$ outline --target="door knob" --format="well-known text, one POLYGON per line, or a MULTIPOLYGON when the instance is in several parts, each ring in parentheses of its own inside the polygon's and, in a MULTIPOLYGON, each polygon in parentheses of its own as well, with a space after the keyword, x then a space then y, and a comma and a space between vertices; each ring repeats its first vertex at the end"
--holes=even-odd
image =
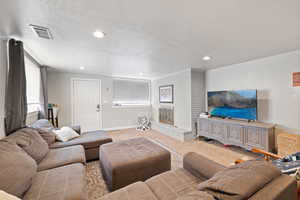
POLYGON ((100 112, 100 104, 97 104, 96 108, 96 112, 100 112))

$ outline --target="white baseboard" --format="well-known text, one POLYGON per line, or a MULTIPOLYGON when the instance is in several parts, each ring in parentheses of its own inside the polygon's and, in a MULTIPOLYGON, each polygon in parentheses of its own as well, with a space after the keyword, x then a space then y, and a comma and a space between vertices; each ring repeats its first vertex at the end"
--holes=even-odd
POLYGON ((138 127, 135 125, 130 125, 132 126, 127 126, 119 127, 105 128, 101 130, 108 131, 113 131, 127 129, 134 128, 138 127))

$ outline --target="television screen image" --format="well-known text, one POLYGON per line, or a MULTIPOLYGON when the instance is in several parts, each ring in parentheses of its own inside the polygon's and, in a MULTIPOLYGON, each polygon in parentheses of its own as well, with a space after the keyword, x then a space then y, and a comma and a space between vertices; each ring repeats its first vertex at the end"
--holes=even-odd
POLYGON ((208 95, 208 112, 213 116, 233 118, 242 119, 253 120, 257 120, 257 90, 239 90, 237 91, 216 91, 208 92, 207 97, 208 95))

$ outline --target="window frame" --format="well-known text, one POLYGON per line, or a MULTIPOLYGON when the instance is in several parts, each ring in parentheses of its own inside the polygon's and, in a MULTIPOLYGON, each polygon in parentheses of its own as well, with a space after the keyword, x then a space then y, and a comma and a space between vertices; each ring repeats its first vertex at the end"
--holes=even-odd
POLYGON ((112 108, 138 108, 147 107, 151 106, 151 81, 146 79, 141 79, 127 78, 113 77, 112 82, 112 108), (117 80, 125 81, 136 82, 140 82, 147 83, 148 87, 148 96, 147 103, 115 103, 114 100, 114 81, 117 80))
MULTIPOLYGON (((26 74, 26 63, 30 62, 33 66, 34 67, 36 67, 39 71, 39 82, 38 101, 30 102, 29 102, 27 97, 27 113, 28 115, 33 114, 39 113, 41 109, 40 107, 41 105, 41 77, 40 64, 36 61, 32 57, 30 54, 25 51, 24 53, 24 57, 25 73, 26 74), (37 107, 34 109, 29 109, 30 106, 32 106, 34 105, 37 107)), ((28 78, 26 75, 26 88, 26 89, 28 93, 28 89, 27 78, 28 78)))

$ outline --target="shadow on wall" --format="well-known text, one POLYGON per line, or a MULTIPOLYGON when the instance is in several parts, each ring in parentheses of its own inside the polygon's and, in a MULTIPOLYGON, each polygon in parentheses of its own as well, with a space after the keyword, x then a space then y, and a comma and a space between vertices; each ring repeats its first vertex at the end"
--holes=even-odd
POLYGON ((258 114, 258 121, 260 121, 264 122, 269 121, 269 111, 270 101, 269 103, 270 91, 268 90, 258 90, 257 92, 258 102, 258 106, 257 110, 258 114))

